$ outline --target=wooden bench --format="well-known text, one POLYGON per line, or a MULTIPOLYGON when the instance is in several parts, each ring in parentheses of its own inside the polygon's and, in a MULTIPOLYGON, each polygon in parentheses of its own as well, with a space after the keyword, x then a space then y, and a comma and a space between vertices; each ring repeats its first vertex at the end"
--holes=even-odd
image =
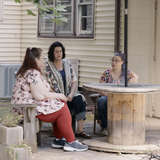
POLYGON ((36 112, 35 107, 36 109, 36 105, 32 104, 12 104, 11 107, 18 108, 23 108, 24 110, 24 143, 25 143, 31 147, 32 148, 32 152, 37 152, 37 134, 39 131, 39 123, 38 119, 37 119, 35 114, 36 112))

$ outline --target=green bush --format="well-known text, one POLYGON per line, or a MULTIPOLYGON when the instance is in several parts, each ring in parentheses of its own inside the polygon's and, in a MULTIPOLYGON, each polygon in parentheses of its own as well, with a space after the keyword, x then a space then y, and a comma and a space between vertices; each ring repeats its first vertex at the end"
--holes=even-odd
POLYGON ((18 125, 19 123, 23 118, 23 116, 13 112, 9 112, 5 114, 1 117, 0 118, 0 123, 5 126, 8 127, 14 127, 18 125))

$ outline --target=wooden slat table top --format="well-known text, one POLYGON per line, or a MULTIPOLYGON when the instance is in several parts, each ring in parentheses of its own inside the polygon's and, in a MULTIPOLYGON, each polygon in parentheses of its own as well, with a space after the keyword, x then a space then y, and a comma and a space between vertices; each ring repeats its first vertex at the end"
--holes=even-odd
POLYGON ((109 92, 120 93, 145 93, 160 92, 160 84, 129 84, 128 87, 123 86, 125 85, 120 85, 104 83, 86 83, 82 85, 84 86, 83 87, 88 90, 91 91, 99 93, 106 92, 111 93, 109 92))

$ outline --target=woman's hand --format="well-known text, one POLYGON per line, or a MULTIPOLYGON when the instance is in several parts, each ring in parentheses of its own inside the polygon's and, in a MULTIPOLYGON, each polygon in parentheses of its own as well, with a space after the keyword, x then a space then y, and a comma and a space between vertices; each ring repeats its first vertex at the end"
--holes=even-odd
POLYGON ((58 93, 50 93, 48 96, 49 99, 55 99, 67 102, 67 98, 64 94, 58 93))
POLYGON ((128 82, 131 83, 137 83, 138 79, 138 77, 135 73, 131 72, 128 78, 129 79, 128 82))
POLYGON ((73 98, 73 95, 71 94, 70 93, 67 97, 67 101, 71 102, 73 98))
POLYGON ((61 100, 67 102, 67 97, 63 94, 59 93, 55 93, 56 95, 55 94, 55 99, 61 100))

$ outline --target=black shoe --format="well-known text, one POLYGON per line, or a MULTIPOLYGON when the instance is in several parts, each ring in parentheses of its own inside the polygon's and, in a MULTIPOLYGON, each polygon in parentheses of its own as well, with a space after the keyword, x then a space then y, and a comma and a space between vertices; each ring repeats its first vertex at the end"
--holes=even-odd
POLYGON ((66 142, 67 141, 63 138, 64 139, 55 139, 51 145, 51 147, 59 149, 64 147, 64 146, 66 142))
POLYGON ((87 139, 91 139, 91 136, 84 131, 83 131, 79 133, 74 134, 77 136, 75 137, 81 137, 87 139))

